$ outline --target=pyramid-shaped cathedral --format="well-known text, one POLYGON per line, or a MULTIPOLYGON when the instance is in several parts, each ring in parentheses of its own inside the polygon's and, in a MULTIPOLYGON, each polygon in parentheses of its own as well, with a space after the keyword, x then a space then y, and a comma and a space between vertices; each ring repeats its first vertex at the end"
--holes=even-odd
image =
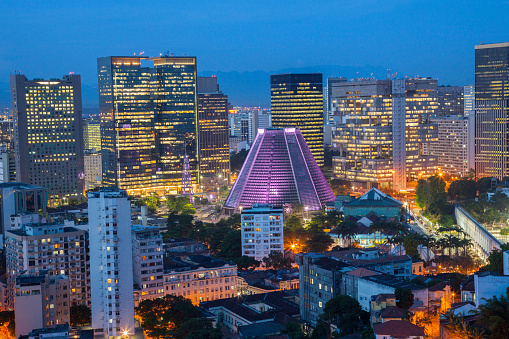
POLYGON ((317 164, 302 134, 298 128, 271 129, 259 129, 256 137, 235 183, 224 205, 225 210, 237 211, 241 208, 250 208, 254 203, 271 204, 275 207, 281 207, 285 204, 299 203, 311 210, 319 210, 328 202, 334 201, 335 197, 323 174, 317 164))

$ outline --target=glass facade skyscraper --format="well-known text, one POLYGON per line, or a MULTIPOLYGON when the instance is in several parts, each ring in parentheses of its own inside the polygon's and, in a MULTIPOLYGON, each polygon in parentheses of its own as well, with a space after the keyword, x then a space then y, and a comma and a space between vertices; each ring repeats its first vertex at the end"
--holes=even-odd
POLYGON ((496 177, 500 179, 509 175, 509 130, 508 126, 509 120, 509 42, 504 43, 488 44, 475 46, 475 168, 477 177, 496 177))
POLYGON ((299 128, 316 161, 319 166, 323 166, 324 162, 324 134, 323 130, 324 120, 323 97, 323 82, 321 73, 313 73, 309 74, 285 74, 271 75, 271 103, 272 127, 276 128, 295 127, 299 128))
POLYGON ((84 190, 84 171, 83 158, 81 83, 80 76, 75 74, 65 75, 62 80, 57 79, 45 80, 28 80, 23 74, 15 74, 10 77, 12 106, 14 115, 14 144, 17 181, 48 188, 48 198, 51 206, 74 199, 82 199, 84 190))
POLYGON ((138 56, 134 57, 106 57, 98 59, 98 69, 103 167, 103 185, 114 186, 127 190, 129 194, 142 195, 153 192, 161 194, 178 193, 181 187, 184 156, 187 151, 190 161, 193 183, 196 184, 198 176, 197 132, 196 57, 164 57, 148 58, 138 56))

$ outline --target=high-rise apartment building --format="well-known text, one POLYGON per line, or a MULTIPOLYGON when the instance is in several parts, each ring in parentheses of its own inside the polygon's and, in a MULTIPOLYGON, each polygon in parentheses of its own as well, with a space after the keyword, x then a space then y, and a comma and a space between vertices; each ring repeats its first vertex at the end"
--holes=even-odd
POLYGON ((466 85, 468 86, 464 86, 464 110, 463 115, 467 116, 471 112, 475 113, 475 85, 466 85))
POLYGON ((69 295, 70 291, 69 278, 63 275, 56 275, 52 276, 48 271, 41 271, 35 274, 31 274, 21 275, 16 277, 15 293, 15 309, 16 329, 16 337, 23 335, 28 335, 32 330, 41 328, 48 329, 56 326, 70 323, 70 310, 69 295))
POLYGON ((335 176, 369 188, 373 186, 390 187, 396 190, 406 189, 406 182, 414 181, 434 174, 437 167, 437 158, 430 154, 430 144, 437 140, 437 128, 430 121, 437 108, 437 79, 417 79, 367 80, 348 81, 337 85, 336 97, 333 101, 335 128, 333 136, 333 146, 341 152, 341 156, 333 157, 333 170, 335 176))
POLYGON ((261 261, 273 251, 284 253, 283 232, 283 212, 282 208, 275 208, 271 205, 264 205, 254 204, 253 207, 242 210, 241 215, 242 249, 242 255, 253 257, 256 260, 261 261))
POLYGON ((324 123, 323 106, 323 86, 321 73, 315 73, 311 74, 287 74, 271 75, 271 105, 272 127, 277 128, 295 127, 299 128, 316 161, 319 166, 323 166, 324 162, 324 142, 323 127, 324 123))
POLYGON ((163 241, 158 227, 150 226, 132 225, 132 249, 133 271, 133 281, 138 291, 137 303, 147 299, 153 299, 164 296, 163 277, 164 279, 163 250, 163 241))
POLYGON ((438 86, 437 90, 438 106, 436 113, 437 116, 463 115, 464 111, 464 86, 438 86))
POLYGON ((496 177, 500 179, 509 175, 509 143, 508 132, 509 104, 509 42, 503 43, 475 45, 475 163, 476 177, 496 177))
POLYGON ((160 194, 177 193, 181 191, 184 157, 187 152, 189 159, 193 184, 197 185, 198 176, 197 129, 196 57, 181 57, 169 56, 152 58, 140 57, 110 57, 98 58, 99 103, 101 118, 101 141, 103 169, 103 184, 107 186, 116 186, 126 190, 130 194, 139 194, 144 195, 151 192, 156 192, 160 194))
POLYGON ((459 115, 457 116, 433 117, 429 120, 432 124, 436 124, 438 131, 438 141, 430 144, 430 153, 438 158, 438 166, 442 172, 454 176, 460 177, 466 175, 469 170, 474 167, 474 163, 471 163, 472 155, 474 152, 472 145, 469 141, 475 137, 469 134, 471 120, 468 117, 459 115))
POLYGON ((2 147, 9 151, 12 150, 13 146, 13 121, 11 120, 0 120, 0 147, 2 147))
POLYGON ((337 84, 340 84, 349 80, 345 77, 328 77, 327 80, 326 88, 324 92, 324 117, 325 125, 333 124, 332 102, 336 95, 336 88, 337 84))
POLYGON ((15 182, 16 180, 16 167, 15 154, 12 152, 0 150, 0 183, 15 182))
POLYGON ((230 175, 229 134, 229 128, 228 97, 219 90, 216 77, 198 77, 197 83, 198 97, 198 125, 200 161, 200 172, 202 176, 220 176, 228 179, 230 175))
POLYGON ((133 267, 132 254, 131 213, 130 202, 126 191, 115 188, 102 187, 98 191, 90 192, 88 198, 89 224, 90 254, 90 276, 91 296, 92 326, 95 334, 115 337, 125 335, 134 335, 133 267))
POLYGON ((64 275, 69 278, 69 295, 70 305, 89 304, 89 291, 88 286, 89 270, 87 258, 86 231, 62 224, 45 224, 35 223, 22 225, 20 229, 13 229, 5 232, 6 251, 7 281, 8 294, 7 303, 11 309, 14 305, 14 288, 17 276, 23 273, 34 274, 47 270, 51 276, 64 275))
POLYGON ((89 117, 83 119, 83 132, 84 150, 90 150, 94 149, 97 151, 101 151, 101 138, 100 121, 100 117, 89 117))
POLYGON ((24 75, 16 74, 10 77, 11 89, 11 96, 14 118, 14 148, 16 156, 16 171, 17 181, 42 186, 48 189, 50 205, 55 205, 73 199, 82 199, 84 186, 81 87, 80 76, 72 74, 63 76, 62 80, 55 79, 47 80, 28 80, 24 75))

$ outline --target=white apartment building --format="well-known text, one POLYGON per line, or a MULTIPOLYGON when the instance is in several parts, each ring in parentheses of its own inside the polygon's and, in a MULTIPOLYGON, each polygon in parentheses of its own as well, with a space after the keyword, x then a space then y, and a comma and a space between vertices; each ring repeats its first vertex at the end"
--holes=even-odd
POLYGON ((102 182, 102 158, 101 153, 94 150, 89 151, 85 151, 84 160, 85 185, 86 191, 88 191, 100 186, 102 182))
POLYGON ((221 260, 213 260, 197 264, 192 264, 166 271, 164 275, 164 295, 170 294, 177 296, 182 296, 190 300, 196 307, 202 302, 234 297, 237 296, 237 288, 236 284, 237 270, 237 266, 229 264, 221 260))
POLYGON ((86 239, 86 231, 60 224, 23 224, 20 229, 6 231, 7 296, 6 304, 8 309, 14 309, 14 290, 17 276, 24 272, 31 274, 37 274, 43 270, 49 271, 50 276, 66 275, 69 279, 69 292, 71 305, 89 304, 89 268, 87 260, 86 239))
POLYGON ((251 208, 242 210, 241 216, 242 248, 242 255, 253 257, 259 261, 268 256, 273 251, 278 251, 284 254, 283 231, 283 210, 280 208, 274 208, 270 205, 254 204, 251 208))
POLYGON ((474 141, 474 136, 469 134, 470 126, 473 122, 468 116, 447 116, 445 117, 434 117, 430 118, 430 122, 437 125, 438 129, 438 141, 430 144, 430 153, 438 158, 438 166, 442 172, 454 176, 460 177, 465 175, 469 169, 475 167, 473 162, 474 146, 470 141, 474 141))
POLYGON ((150 226, 132 225, 133 273, 133 279, 134 283, 137 288, 135 292, 135 305, 146 299, 153 299, 164 296, 163 277, 164 273, 163 256, 163 241, 158 227, 150 226))
POLYGON ((90 251, 90 273, 91 295, 92 325, 95 335, 118 338, 134 334, 133 268, 132 257, 131 213, 130 202, 126 191, 115 188, 100 188, 99 191, 89 192, 88 203, 90 251))

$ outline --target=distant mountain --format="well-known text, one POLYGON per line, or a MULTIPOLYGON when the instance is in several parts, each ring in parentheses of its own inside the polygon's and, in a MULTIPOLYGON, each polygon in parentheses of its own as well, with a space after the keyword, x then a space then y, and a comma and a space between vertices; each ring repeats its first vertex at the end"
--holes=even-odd
MULTIPOLYGON (((362 77, 364 78, 373 77, 384 80, 387 76, 387 70, 379 66, 369 66, 357 67, 333 65, 323 65, 319 66, 282 69, 270 72, 262 71, 244 72, 230 71, 232 72, 212 71, 205 71, 197 73, 200 76, 217 76, 221 91, 229 96, 229 102, 235 106, 255 106, 270 107, 270 75, 282 73, 309 73, 318 72, 323 74, 324 84, 327 78, 332 76, 353 78, 362 77)), ((98 92, 97 83, 82 83, 82 91, 84 114, 93 114, 98 106, 98 92), (89 108, 93 109, 91 111, 87 110, 89 108)), ((5 107, 10 107, 10 95, 8 82, 0 82, 0 108, 5 107)), ((390 72, 395 73, 395 69, 390 72)))

